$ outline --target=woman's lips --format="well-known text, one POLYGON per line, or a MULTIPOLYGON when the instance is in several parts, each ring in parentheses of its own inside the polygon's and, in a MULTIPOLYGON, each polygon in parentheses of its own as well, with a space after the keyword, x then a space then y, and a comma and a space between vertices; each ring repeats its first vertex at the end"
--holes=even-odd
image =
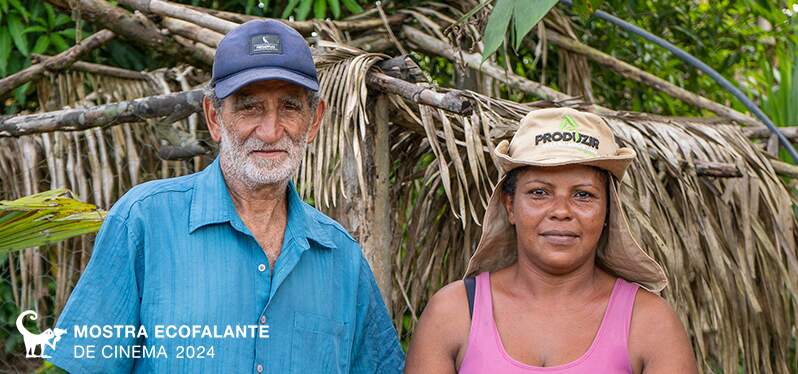
POLYGON ((571 245, 576 243, 580 236, 574 232, 570 231, 562 230, 548 230, 550 231, 545 231, 539 234, 541 236, 548 242, 552 244, 559 245, 571 245))

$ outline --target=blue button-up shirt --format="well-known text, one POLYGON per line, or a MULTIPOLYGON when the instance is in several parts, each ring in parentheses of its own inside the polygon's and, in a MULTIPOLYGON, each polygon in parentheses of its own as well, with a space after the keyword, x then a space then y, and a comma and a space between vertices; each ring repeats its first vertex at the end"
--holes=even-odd
POLYGON ((49 353, 53 364, 74 373, 158 372, 163 373, 399 373, 403 368, 403 354, 373 275, 356 241, 337 223, 302 201, 291 183, 287 190, 288 217, 281 253, 271 270, 266 255, 235 210, 217 158, 207 169, 193 175, 145 183, 131 189, 111 209, 95 241, 92 257, 60 316, 56 326, 68 331, 49 353))

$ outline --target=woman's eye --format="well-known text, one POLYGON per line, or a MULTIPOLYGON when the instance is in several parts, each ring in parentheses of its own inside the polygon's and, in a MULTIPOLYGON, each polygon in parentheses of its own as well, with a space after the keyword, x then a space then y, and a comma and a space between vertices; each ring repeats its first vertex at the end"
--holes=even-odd
POLYGON ((528 190, 528 194, 533 196, 534 197, 541 197, 546 195, 546 191, 545 190, 540 188, 536 188, 529 191, 528 190))
POLYGON ((578 191, 575 193, 575 197, 579 199, 589 199, 594 197, 595 196, 591 193, 584 191, 578 191))

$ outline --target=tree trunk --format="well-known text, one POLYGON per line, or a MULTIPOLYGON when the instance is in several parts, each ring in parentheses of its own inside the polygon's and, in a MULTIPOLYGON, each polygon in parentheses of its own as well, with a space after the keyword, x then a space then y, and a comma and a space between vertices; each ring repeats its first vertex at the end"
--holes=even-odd
POLYGON ((334 217, 357 239, 372 270, 386 305, 391 305, 392 281, 392 256, 393 252, 391 219, 392 215, 392 204, 390 198, 389 174, 390 170, 390 141, 388 134, 389 109, 391 104, 385 95, 379 95, 370 113, 371 123, 367 126, 365 141, 361 141, 361 160, 356 159, 353 152, 347 152, 342 162, 342 172, 344 180, 342 193, 346 196, 335 209, 334 217), (361 163, 367 179, 366 191, 360 191, 357 173, 357 163, 361 163))

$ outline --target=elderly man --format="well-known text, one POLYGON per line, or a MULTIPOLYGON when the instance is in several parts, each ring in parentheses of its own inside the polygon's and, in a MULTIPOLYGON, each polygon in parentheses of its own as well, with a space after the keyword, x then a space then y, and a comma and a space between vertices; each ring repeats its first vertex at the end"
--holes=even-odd
POLYGON ((53 364, 75 373, 157 372, 162 373, 393 373, 402 371, 403 354, 369 266, 356 243, 339 224, 303 202, 291 182, 309 143, 316 137, 326 106, 319 98, 317 76, 309 47, 299 33, 278 21, 258 20, 247 22, 229 33, 220 43, 214 60, 212 87, 204 101, 205 118, 213 139, 220 143, 220 156, 204 171, 188 176, 145 183, 132 189, 113 206, 96 240, 93 255, 57 323, 68 332, 52 355, 53 364))

